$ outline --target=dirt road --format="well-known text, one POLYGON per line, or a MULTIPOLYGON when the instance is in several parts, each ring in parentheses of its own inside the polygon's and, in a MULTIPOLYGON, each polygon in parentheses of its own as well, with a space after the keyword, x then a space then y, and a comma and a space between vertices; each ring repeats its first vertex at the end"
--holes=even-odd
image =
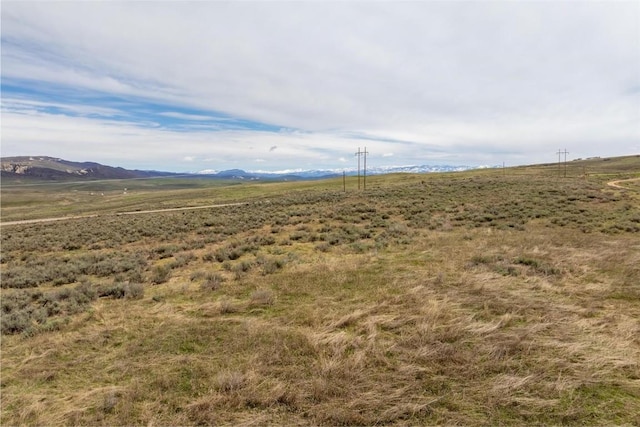
POLYGON ((623 189, 628 189, 626 190, 630 189, 619 184, 625 182, 639 181, 640 179, 640 178, 630 178, 632 179, 617 180, 608 182, 607 184, 612 187, 623 189))
MULTIPOLYGON (((170 208, 122 212, 104 214, 103 216, 110 216, 133 215, 168 212, 194 210, 216 208, 222 207, 246 205, 249 204, 246 202, 241 202, 237 203, 231 203, 210 205, 202 206, 188 207, 170 208)), ((97 214, 93 214, 89 215, 81 215, 62 217, 25 220, 1 222, 0 226, 5 226, 25 224, 43 223, 78 219, 89 218, 95 218, 101 215, 97 214)))

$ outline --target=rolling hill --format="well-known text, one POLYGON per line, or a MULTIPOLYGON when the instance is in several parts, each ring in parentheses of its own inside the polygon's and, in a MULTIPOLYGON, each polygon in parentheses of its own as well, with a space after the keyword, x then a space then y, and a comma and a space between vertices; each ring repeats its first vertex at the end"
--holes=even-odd
POLYGON ((119 167, 106 166, 95 162, 74 162, 46 156, 21 156, 19 157, 2 157, 1 162, 1 175, 3 180, 20 181, 57 181, 80 180, 145 178, 160 176, 169 176, 174 174, 166 172, 130 170, 119 167))

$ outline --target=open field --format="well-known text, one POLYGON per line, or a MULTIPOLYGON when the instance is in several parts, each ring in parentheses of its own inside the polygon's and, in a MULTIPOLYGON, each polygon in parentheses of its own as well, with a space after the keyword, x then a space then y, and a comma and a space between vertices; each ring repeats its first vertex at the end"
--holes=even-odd
POLYGON ((220 183, 161 180, 99 188, 66 186, 2 188, 2 221, 85 215, 96 217, 2 227, 2 280, 1 425, 477 425, 639 425, 640 417, 640 187, 640 156, 570 162, 566 179, 557 165, 473 171, 463 173, 367 177, 367 191, 356 191, 354 178, 342 192, 342 179, 299 183, 220 183), (115 213, 239 202, 236 206, 125 215, 115 213))

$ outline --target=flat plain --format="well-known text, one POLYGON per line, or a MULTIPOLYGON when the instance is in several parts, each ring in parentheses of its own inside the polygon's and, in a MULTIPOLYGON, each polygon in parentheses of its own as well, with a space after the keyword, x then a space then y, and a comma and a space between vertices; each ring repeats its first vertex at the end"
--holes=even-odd
POLYGON ((69 216, 67 220, 2 226, 0 425, 640 425, 640 178, 640 156, 570 162, 566 171, 557 164, 440 174, 367 176, 367 188, 359 190, 353 177, 343 192, 343 179, 287 183, 249 183, 178 179, 2 187, 2 222, 69 216), (160 212, 146 210, 198 208, 160 212))

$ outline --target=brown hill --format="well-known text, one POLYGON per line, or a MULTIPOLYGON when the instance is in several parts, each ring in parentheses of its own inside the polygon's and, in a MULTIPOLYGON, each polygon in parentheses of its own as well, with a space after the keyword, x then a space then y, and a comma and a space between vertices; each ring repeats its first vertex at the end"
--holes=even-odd
POLYGON ((2 179, 15 180, 59 181, 76 180, 115 179, 124 179, 171 175, 166 172, 130 170, 119 167, 108 166, 93 162, 75 162, 44 156, 23 156, 19 157, 2 157, 0 168, 2 179))

